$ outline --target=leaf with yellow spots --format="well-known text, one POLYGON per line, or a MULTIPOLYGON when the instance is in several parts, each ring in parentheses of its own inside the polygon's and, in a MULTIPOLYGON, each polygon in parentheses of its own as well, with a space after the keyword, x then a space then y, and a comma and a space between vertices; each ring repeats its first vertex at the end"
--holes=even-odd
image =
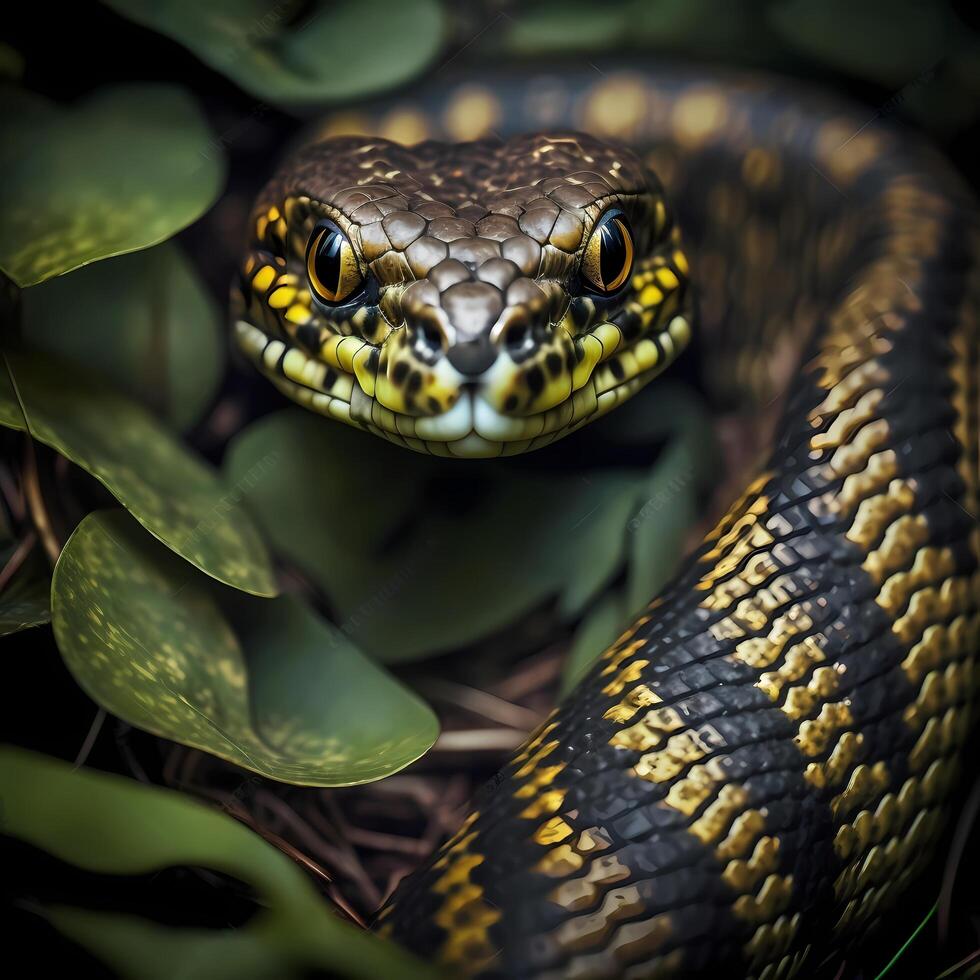
POLYGON ((431 710, 293 597, 260 600, 219 588, 159 545, 122 511, 101 511, 87 516, 69 539, 55 569, 52 587, 52 619, 58 647, 76 680, 105 710, 147 731, 206 751, 271 778, 302 785, 349 785, 379 779, 406 766, 427 751, 439 732, 431 710))
POLYGON ((107 4, 123 16, 170 37, 257 98, 284 103, 320 103, 358 97, 387 89, 414 77, 436 56, 442 44, 445 14, 437 0, 322 0, 299 7, 286 3, 271 4, 266 0, 212 0, 207 4, 190 6, 178 0, 106 0, 107 4), (370 41, 361 43, 367 29, 370 41))
POLYGON ((193 266, 175 244, 169 243, 93 264, 25 291, 22 298, 23 309, 22 334, 30 346, 61 355, 105 376, 128 395, 157 411, 182 430, 196 424, 213 399, 225 368, 226 346, 223 316, 193 266))
POLYGON ((38 910, 52 925, 108 965, 113 975, 146 978, 244 978, 285 980, 314 973, 352 980, 373 980, 378 977, 430 980, 439 974, 407 953, 339 919, 319 896, 307 877, 292 861, 233 818, 175 792, 87 769, 75 770, 65 762, 6 745, 0 749, 0 796, 4 805, 3 833, 93 875, 144 876, 172 867, 205 867, 249 884, 257 894, 254 917, 235 929, 164 925, 133 915, 60 905, 43 905, 38 910))
POLYGON ((268 554, 260 534, 239 501, 275 462, 273 457, 260 462, 231 489, 149 412, 71 364, 40 354, 9 353, 0 387, 0 421, 26 417, 31 436, 74 462, 102 483, 153 535, 186 560, 223 583, 256 595, 275 596, 277 589, 268 554))
POLYGON ((177 88, 158 85, 134 85, 97 92, 68 111, 49 111, 20 117, 0 160, 0 268, 21 287, 31 286, 91 262, 161 243, 197 219, 218 198, 224 178, 223 146, 212 138, 206 123, 190 96, 177 88))

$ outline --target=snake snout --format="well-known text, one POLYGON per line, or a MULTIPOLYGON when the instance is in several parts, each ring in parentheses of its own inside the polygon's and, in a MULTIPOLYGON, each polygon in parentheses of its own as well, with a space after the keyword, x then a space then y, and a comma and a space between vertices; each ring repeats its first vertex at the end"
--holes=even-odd
POLYGON ((498 352, 491 344, 487 337, 481 337, 475 340, 454 345, 448 352, 447 357, 450 364, 462 374, 470 376, 480 375, 489 369, 496 360, 498 352))
POLYGON ((456 251, 460 258, 447 258, 432 267, 425 278, 412 284, 402 296, 402 310, 412 347, 431 364, 444 356, 455 371, 472 380, 490 370, 503 350, 516 362, 529 355, 538 343, 546 338, 550 321, 550 306, 546 293, 513 262, 495 255, 486 256, 481 239, 475 239, 456 251))

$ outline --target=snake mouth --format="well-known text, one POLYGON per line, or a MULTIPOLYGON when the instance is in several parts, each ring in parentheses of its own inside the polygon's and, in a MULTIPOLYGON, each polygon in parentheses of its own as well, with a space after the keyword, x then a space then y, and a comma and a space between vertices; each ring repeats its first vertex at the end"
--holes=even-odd
POLYGON ((354 336, 343 337, 328 363, 286 339, 273 338, 243 319, 235 323, 239 347, 286 397, 314 412, 362 429, 419 453, 458 458, 487 458, 520 454, 546 446, 607 413, 637 392, 672 363, 689 342, 691 331, 688 315, 676 315, 655 334, 627 345, 616 325, 604 322, 576 341, 582 356, 576 369, 567 377, 567 396, 541 410, 515 414, 499 409, 500 394, 519 367, 501 357, 484 378, 445 377, 446 407, 430 414, 411 414, 388 407, 379 398, 378 348, 354 336))

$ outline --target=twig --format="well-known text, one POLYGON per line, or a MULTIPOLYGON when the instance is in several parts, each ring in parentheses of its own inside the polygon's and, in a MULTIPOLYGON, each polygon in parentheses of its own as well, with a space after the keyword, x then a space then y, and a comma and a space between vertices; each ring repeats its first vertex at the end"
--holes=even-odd
POLYGON ((74 762, 73 768, 77 769, 81 767, 85 764, 105 721, 107 714, 104 708, 99 708, 95 716, 85 739, 74 762))
MULTIPOLYGON (((957 970, 965 966, 980 957, 980 949, 977 949, 938 975, 934 980, 944 980, 951 975, 957 970)), ((965 974, 964 977, 968 976, 973 974, 965 974)))
POLYGON ((34 526, 51 563, 56 563, 62 549, 62 545, 53 529, 41 489, 37 466, 36 454, 33 442, 28 438, 26 444, 23 477, 24 493, 34 526))
POLYGON ((4 567, 0 571, 0 593, 4 589, 19 569, 32 550, 37 541, 37 534, 33 530, 28 532, 18 545, 4 567))
POLYGON ((442 733, 437 740, 431 752, 462 752, 481 751, 504 752, 517 748, 527 737, 527 732, 506 728, 490 729, 457 730, 442 733))
POLYGON ((430 851, 424 841, 416 838, 368 830, 364 828, 349 825, 346 829, 346 837, 354 844, 378 851, 389 851, 404 854, 416 858, 424 858, 430 851))
POLYGON ((511 702, 518 701, 527 696, 556 681, 560 670, 560 665, 564 650, 564 645, 553 645, 534 657, 530 658, 510 676, 502 680, 496 685, 495 692, 497 696, 511 702))
POLYGON ((22 489, 14 478, 6 465, 1 465, 0 470, 0 492, 6 501, 12 517, 18 523, 23 521, 26 516, 26 505, 22 489))
POLYGON ((423 692, 495 722, 517 729, 531 730, 541 721, 538 713, 488 692, 452 681, 437 679, 423 685, 423 692))
POLYGON ((326 792, 321 795, 321 799, 329 810, 331 815, 339 830, 339 838, 341 845, 347 854, 351 865, 355 872, 352 877, 359 886, 368 907, 375 909, 380 901, 380 893, 365 869, 350 841, 350 835, 351 827, 332 794, 326 792))

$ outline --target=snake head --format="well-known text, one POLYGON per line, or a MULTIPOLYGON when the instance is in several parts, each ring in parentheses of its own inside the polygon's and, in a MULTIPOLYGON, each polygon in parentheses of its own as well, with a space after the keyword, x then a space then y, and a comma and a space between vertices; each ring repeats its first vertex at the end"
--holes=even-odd
POLYGON ((301 405, 419 451, 447 456, 486 457, 537 449, 598 417, 628 398, 672 362, 691 336, 688 265, 659 183, 630 151, 572 133, 455 144, 428 142, 407 148, 383 139, 336 137, 305 148, 286 164, 260 195, 252 216, 252 238, 232 300, 239 345, 280 390, 301 405))

